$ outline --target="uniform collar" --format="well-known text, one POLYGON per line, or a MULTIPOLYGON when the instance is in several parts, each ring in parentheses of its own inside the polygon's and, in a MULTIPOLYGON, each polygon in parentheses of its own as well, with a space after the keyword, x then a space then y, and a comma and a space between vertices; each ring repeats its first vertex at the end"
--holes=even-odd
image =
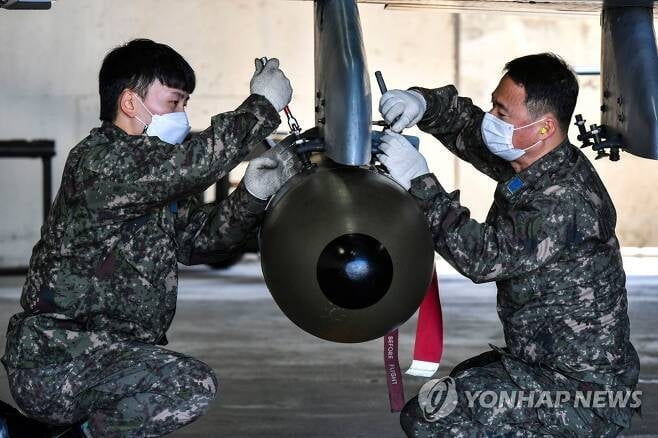
POLYGON ((123 139, 124 140, 134 136, 131 136, 114 124, 105 120, 100 127, 92 130, 92 135, 96 134, 96 135, 100 134, 108 138, 110 141, 123 139))
POLYGON ((534 186, 541 178, 544 175, 552 173, 565 163, 568 157, 571 146, 567 138, 566 140, 553 150, 536 161, 526 169, 508 179, 500 184, 500 191, 506 199, 510 200, 518 196, 529 188, 534 186))

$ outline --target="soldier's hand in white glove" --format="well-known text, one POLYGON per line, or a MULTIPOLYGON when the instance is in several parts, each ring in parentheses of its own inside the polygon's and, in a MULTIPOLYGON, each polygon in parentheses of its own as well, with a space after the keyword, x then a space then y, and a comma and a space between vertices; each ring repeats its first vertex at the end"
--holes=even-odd
POLYGON ((295 152, 290 147, 275 146, 256 158, 251 160, 247 168, 244 178, 245 187, 252 195, 262 200, 266 200, 272 196, 291 178, 302 170, 302 164, 295 152))
POLYGON ((404 136, 387 130, 382 138, 379 148, 382 152, 377 157, 380 162, 387 168, 392 178, 407 190, 411 188, 411 181, 415 178, 430 173, 425 159, 404 136))
POLYGON ((423 96, 419 93, 415 91, 394 90, 390 90, 381 97, 379 106, 379 110, 386 122, 391 126, 391 130, 398 133, 404 129, 412 127, 418 123, 422 118, 427 108, 427 104, 423 96))
POLYGON ((271 58, 264 66, 260 59, 255 59, 255 65, 256 69, 250 83, 250 90, 252 94, 258 94, 263 96, 269 100, 278 112, 290 103, 292 96, 292 88, 290 82, 283 72, 279 68, 279 60, 275 58, 271 58))

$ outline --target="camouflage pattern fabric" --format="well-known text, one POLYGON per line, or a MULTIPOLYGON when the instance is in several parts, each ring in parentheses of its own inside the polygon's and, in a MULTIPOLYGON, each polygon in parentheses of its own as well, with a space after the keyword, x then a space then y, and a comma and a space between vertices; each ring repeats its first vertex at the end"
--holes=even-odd
POLYGON ((35 245, 21 299, 24 311, 11 318, 7 334, 7 346, 3 360, 8 368, 34 368, 67 361, 78 355, 121 341, 129 340, 153 344, 163 341, 175 310, 177 291, 177 262, 188 264, 207 263, 233 253, 257 232, 266 203, 251 196, 242 185, 219 205, 202 205, 198 194, 225 175, 281 123, 278 114, 265 98, 253 94, 236 110, 213 117, 211 127, 181 145, 171 145, 153 137, 127 135, 119 128, 107 123, 95 130, 70 152, 65 167, 61 186, 42 232, 41 240, 35 245))
MULTIPOLYGON (((542 388, 545 383, 560 381, 568 388, 590 383, 594 388, 617 389, 635 388, 639 372, 639 359, 630 341, 625 278, 619 246, 615 233, 616 213, 610 197, 592 165, 582 152, 567 141, 516 175, 509 163, 491 154, 484 145, 480 129, 484 113, 468 99, 459 97, 453 85, 433 90, 413 88, 425 97, 429 108, 418 126, 435 137, 452 152, 498 182, 492 205, 484 224, 471 219, 469 210, 460 204, 458 191, 447 193, 433 174, 423 175, 412 181, 411 193, 423 208, 432 232, 437 252, 457 270, 476 283, 494 281, 497 285, 497 311, 503 326, 506 349, 499 349, 502 359, 490 369, 465 373, 460 379, 461 385, 484 389, 510 385, 520 388, 542 388)), ((630 424, 630 413, 609 411, 609 420, 625 428, 630 424)), ((463 430, 469 430, 468 421, 482 422, 483 418, 466 411, 463 430)), ((441 436, 418 432, 409 436, 441 436)), ((513 422, 523 428, 517 417, 513 422)), ((529 414, 528 421, 538 416, 529 414)), ((564 436, 572 436, 564 428, 564 436)), ((558 436, 560 429, 552 429, 558 436)))
MULTIPOLYGON (((21 299, 23 311, 13 316, 8 324, 6 350, 2 360, 11 377, 10 386, 20 407, 29 413, 63 423, 101 406, 96 429, 137 431, 135 424, 154 412, 161 417, 147 428, 162 430, 188 422, 202 413, 217 387, 209 369, 195 360, 147 346, 167 343, 165 334, 175 314, 177 295, 177 263, 190 264, 211 263, 235 254, 257 231, 267 203, 252 196, 242 184, 225 200, 217 204, 202 204, 201 195, 206 188, 224 176, 281 123, 275 108, 263 96, 251 95, 237 110, 213 116, 210 128, 180 145, 171 145, 155 137, 131 136, 112 124, 104 123, 73 149, 67 159, 60 189, 33 252, 21 299), (155 405, 164 396, 143 399, 144 405, 131 417, 102 420, 114 406, 123 406, 117 396, 127 394, 126 386, 141 372, 154 386, 159 376, 168 379, 163 385, 181 396, 162 403, 170 410, 158 411, 155 405), (115 373, 105 373, 103 378, 83 370, 97 361, 109 366, 116 360, 115 373), (189 413, 176 411, 172 403, 187 399, 189 413), (39 406, 66 407, 64 411, 39 411, 39 406), (78 388, 86 391, 85 399, 76 400, 78 388), (61 389, 71 397, 58 400, 61 389), (96 384, 104 390, 92 390, 96 384)), ((140 399, 123 408, 127 413, 140 399)))
MULTIPOLYGON (((604 391, 602 386, 567 378, 560 373, 523 363, 507 357, 502 360, 499 351, 493 350, 460 363, 450 374, 455 380, 458 399, 455 410, 445 417, 430 421, 424 418, 417 396, 408 401, 401 413, 400 422, 408 437, 439 438, 449 436, 459 438, 492 437, 595 437, 600 438, 617 436, 630 421, 634 409, 588 408, 572 403, 562 403, 558 406, 551 406, 549 402, 536 406, 519 401, 519 394, 530 399, 532 391, 551 391, 547 394, 554 401, 556 392, 569 392, 569 400, 575 400, 577 392, 604 391), (492 391, 499 397, 504 393, 512 395, 512 403, 508 404, 497 399, 477 398, 478 391, 492 391), (520 387, 507 369, 511 368, 526 374, 525 387, 520 387), (476 401, 469 403, 469 397, 476 401), (486 361, 480 358, 486 356, 486 361)), ((539 400, 539 392, 535 392, 534 400, 539 400)))
POLYGON ((158 437, 174 431, 195 420, 207 411, 216 394, 218 387, 214 373, 208 365, 190 357, 155 346, 133 342, 120 342, 89 354, 79 355, 64 364, 58 364, 35 369, 17 369, 9 375, 9 379, 12 396, 24 412, 31 417, 50 424, 71 424, 86 419, 85 432, 94 437, 158 437))

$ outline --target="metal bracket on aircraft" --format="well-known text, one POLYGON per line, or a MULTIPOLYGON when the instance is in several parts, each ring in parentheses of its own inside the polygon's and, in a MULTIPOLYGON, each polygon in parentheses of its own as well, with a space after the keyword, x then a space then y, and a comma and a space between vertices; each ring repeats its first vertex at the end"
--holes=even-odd
POLYGON ((603 0, 603 8, 620 7, 647 7, 652 8, 653 6, 654 0, 603 0))
POLYGON ((0 0, 0 9, 11 9, 34 10, 39 10, 50 9, 52 5, 55 1, 47 0, 0 0))
POLYGON ((579 133, 577 139, 582 142, 581 148, 586 148, 590 147, 597 152, 596 160, 608 157, 613 161, 619 161, 620 157, 620 150, 627 148, 622 142, 621 134, 612 135, 609 139, 607 134, 605 125, 600 125, 594 124, 590 125, 590 130, 588 131, 585 125, 586 120, 580 114, 575 116, 576 121, 574 124, 578 127, 579 133))

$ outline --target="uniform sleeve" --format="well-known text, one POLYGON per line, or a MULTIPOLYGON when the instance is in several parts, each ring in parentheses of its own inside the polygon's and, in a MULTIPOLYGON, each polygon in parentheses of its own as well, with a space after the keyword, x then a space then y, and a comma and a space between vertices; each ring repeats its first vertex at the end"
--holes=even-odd
POLYGON ((220 114, 213 117, 209 128, 180 145, 171 145, 155 137, 127 136, 99 149, 86 160, 85 196, 88 208, 104 217, 118 216, 124 219, 143 214, 152 208, 166 205, 172 201, 185 198, 200 192, 224 176, 233 168, 260 142, 280 124, 280 119, 274 107, 262 96, 252 95, 234 111, 220 114))
POLYGON ((435 136, 445 147, 460 158, 470 163, 478 170, 499 182, 508 179, 512 174, 513 170, 510 164, 489 152, 482 138, 481 129, 484 112, 472 103, 471 99, 458 96, 456 88, 450 85, 436 89, 411 88, 423 95, 427 103, 427 108, 422 120, 418 123, 418 127, 423 131, 435 136))
POLYGON ((235 191, 220 203, 203 204, 199 196, 192 198, 179 206, 176 224, 177 255, 178 261, 186 265, 203 264, 219 262, 238 253, 250 239, 255 237, 263 217, 267 201, 260 200, 249 193, 242 182, 235 191))
POLYGON ((459 203, 459 191, 446 193, 434 175, 428 174, 413 180, 410 192, 417 200, 424 211, 429 224, 437 252, 459 272, 477 283, 503 280, 528 273, 554 261, 563 250, 585 236, 578 234, 575 211, 567 200, 540 195, 523 208, 503 213, 505 217, 494 225, 473 220, 468 209, 459 203))

